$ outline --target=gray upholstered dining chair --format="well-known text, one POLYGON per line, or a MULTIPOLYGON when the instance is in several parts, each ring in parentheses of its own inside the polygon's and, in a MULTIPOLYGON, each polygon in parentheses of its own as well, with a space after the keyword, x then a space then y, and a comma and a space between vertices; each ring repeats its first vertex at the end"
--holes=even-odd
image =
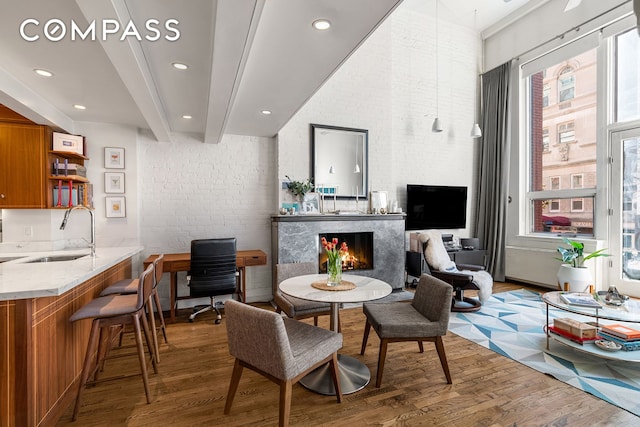
POLYGON ((388 343, 404 341, 418 341, 420 353, 424 352, 423 345, 424 341, 434 342, 443 369, 448 383, 452 383, 442 338, 447 333, 453 288, 445 282, 427 274, 423 274, 420 279, 412 302, 364 303, 363 309, 366 319, 361 351, 361 355, 364 355, 370 330, 372 326, 380 338, 380 343, 376 381, 376 387, 380 387, 382 378, 388 343))
POLYGON ((276 312, 280 313, 283 312, 289 317, 295 319, 303 319, 313 317, 315 326, 318 326, 318 315, 330 315, 330 304, 305 300, 285 295, 278 289, 279 284, 286 279, 297 276, 317 273, 317 268, 314 262, 302 262, 298 263, 276 264, 276 280, 273 291, 273 300, 276 306, 276 312))
POLYGON ((293 385, 314 369, 329 362, 338 404, 343 400, 338 377, 337 352, 342 346, 342 334, 320 328, 292 319, 286 318, 275 312, 258 308, 232 300, 225 302, 226 323, 229 349, 230 354, 236 358, 226 400, 224 413, 229 414, 244 366, 251 369, 280 385, 279 426, 288 426, 293 385))

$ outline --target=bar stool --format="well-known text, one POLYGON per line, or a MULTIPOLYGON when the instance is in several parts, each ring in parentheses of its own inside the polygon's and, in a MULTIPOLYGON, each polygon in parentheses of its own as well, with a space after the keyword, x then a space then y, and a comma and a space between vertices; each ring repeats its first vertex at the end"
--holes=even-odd
MULTIPOLYGON (((154 272, 154 279, 152 291, 150 297, 155 305, 156 311, 158 312, 160 321, 160 328, 163 334, 165 343, 168 343, 166 330, 166 326, 160 301, 157 287, 161 280, 163 272, 164 254, 160 254, 153 262, 154 272)), ((138 278, 134 279, 123 279, 114 283, 103 290, 100 294, 101 298, 103 296, 118 294, 134 294, 138 292, 138 278)), ((148 307, 151 325, 154 334, 153 337, 154 345, 157 357, 156 360, 159 364, 160 360, 159 349, 155 319, 153 308, 150 301, 148 307)))
POLYGON ((144 332, 145 338, 151 357, 154 372, 158 373, 155 350, 149 339, 149 327, 145 311, 153 286, 154 277, 152 264, 141 274, 138 280, 138 294, 120 295, 110 295, 96 298, 78 310, 69 319, 73 322, 83 319, 93 319, 83 366, 75 405, 72 420, 76 420, 80 406, 82 393, 86 385, 124 377, 120 376, 115 378, 97 379, 97 370, 101 365, 108 348, 103 351, 102 346, 104 328, 111 328, 115 326, 123 327, 129 324, 133 325, 138 357, 142 374, 147 403, 151 403, 144 349, 142 339, 142 332, 144 332), (93 381, 88 380, 93 375, 93 381))

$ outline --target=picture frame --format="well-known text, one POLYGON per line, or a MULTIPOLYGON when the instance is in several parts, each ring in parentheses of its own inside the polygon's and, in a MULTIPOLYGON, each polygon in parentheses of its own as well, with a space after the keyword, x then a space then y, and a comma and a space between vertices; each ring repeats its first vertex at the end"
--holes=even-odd
POLYGON ((104 167, 108 169, 125 169, 125 149, 120 147, 104 147, 104 167))
POLYGON ((310 214, 319 213, 320 194, 315 192, 308 192, 303 197, 302 206, 300 212, 302 214, 310 214))
POLYGON ((105 198, 105 207, 106 211, 105 214, 107 218, 122 218, 126 217, 126 205, 124 196, 110 196, 105 198))
POLYGON ((104 189, 105 193, 114 193, 125 194, 125 172, 105 172, 104 177, 105 180, 104 185, 104 189))

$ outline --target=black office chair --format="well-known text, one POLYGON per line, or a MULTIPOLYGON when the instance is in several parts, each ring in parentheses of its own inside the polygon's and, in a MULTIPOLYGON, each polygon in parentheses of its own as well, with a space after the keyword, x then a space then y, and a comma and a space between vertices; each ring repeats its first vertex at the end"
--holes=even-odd
POLYGON ((221 323, 221 315, 216 306, 215 296, 232 294, 237 293, 238 285, 238 274, 236 264, 236 238, 223 238, 221 239, 200 239, 191 241, 191 263, 187 278, 191 297, 210 297, 211 301, 210 305, 194 307, 194 313, 189 316, 189 323, 193 321, 198 314, 211 310, 217 313, 215 324, 221 323))

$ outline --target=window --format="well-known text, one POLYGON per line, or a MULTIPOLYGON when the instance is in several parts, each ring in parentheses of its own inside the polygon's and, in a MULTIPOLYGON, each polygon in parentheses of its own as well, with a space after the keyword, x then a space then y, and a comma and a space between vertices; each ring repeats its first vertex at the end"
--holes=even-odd
POLYGON ((615 39, 616 56, 615 61, 616 84, 615 91, 615 110, 616 121, 620 122, 640 119, 640 80, 638 76, 638 64, 640 64, 640 39, 636 30, 633 29, 622 34, 618 35, 615 39))
POLYGON ((543 87, 542 104, 543 107, 547 107, 549 104, 550 85, 549 84, 545 84, 543 87))
POLYGON ((582 188, 583 188, 583 181, 584 175, 582 174, 575 174, 571 176, 572 187, 573 189, 582 188))
POLYGON ((570 66, 566 66, 560 73, 558 80, 558 102, 563 102, 574 98, 575 82, 575 77, 573 73, 574 69, 570 66))
POLYGON ((549 136, 549 132, 548 128, 546 128, 542 130, 542 138, 543 152, 549 152, 549 145, 550 141, 549 136))
POLYGON ((584 52, 571 55, 565 58, 554 56, 554 61, 546 61, 543 66, 531 68, 526 87, 529 144, 528 153, 529 176, 527 198, 530 204, 528 220, 528 231, 534 233, 573 233, 585 236, 592 236, 594 223, 594 204, 596 192, 597 173, 596 162, 597 60, 596 47, 584 52), (568 101, 574 99, 577 77, 581 83, 580 101, 569 106, 568 101), (554 89, 554 82, 557 82, 558 104, 550 104, 551 90, 546 87, 554 89), (582 142, 595 142, 577 144, 577 134, 582 142))
POLYGON ((558 125, 558 143, 567 143, 575 141, 575 137, 574 124, 573 122, 569 122, 558 125))

